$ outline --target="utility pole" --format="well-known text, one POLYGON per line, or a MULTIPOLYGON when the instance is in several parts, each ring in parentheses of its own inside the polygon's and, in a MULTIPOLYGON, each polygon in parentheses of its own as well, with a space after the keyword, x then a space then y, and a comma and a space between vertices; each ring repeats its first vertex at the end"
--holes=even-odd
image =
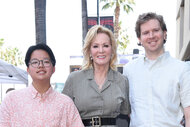
POLYGON ((97 0, 97 25, 101 24, 100 23, 99 10, 99 0, 97 0))

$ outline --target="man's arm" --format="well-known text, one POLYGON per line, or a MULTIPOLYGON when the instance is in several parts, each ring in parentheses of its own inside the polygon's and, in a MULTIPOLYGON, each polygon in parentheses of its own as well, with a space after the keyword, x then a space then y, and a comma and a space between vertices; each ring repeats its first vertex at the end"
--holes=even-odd
POLYGON ((185 108, 184 107, 185 120, 185 127, 190 127, 190 106, 189 106, 185 108))

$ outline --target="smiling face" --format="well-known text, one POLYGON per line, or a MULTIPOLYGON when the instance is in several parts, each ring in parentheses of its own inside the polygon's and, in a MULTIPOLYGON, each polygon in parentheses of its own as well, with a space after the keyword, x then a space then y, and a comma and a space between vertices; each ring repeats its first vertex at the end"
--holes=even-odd
POLYGON ((98 33, 96 37, 93 39, 90 50, 91 58, 92 56, 94 67, 96 67, 94 68, 99 67, 101 66, 106 67, 104 66, 109 67, 109 63, 111 58, 112 50, 112 48, 109 36, 107 34, 103 33, 98 33))
POLYGON ((45 63, 45 65, 47 65, 47 61, 51 59, 50 58, 47 52, 43 50, 39 49, 41 50, 34 50, 32 54, 31 55, 30 62, 38 60, 41 60, 39 65, 38 67, 34 67, 30 64, 32 63, 30 63, 28 69, 27 67, 27 72, 29 73, 32 78, 34 82, 39 81, 45 81, 50 82, 50 78, 53 73, 55 72, 55 68, 52 64, 51 62, 50 65, 45 67, 43 63, 42 64, 42 60, 46 60, 44 61, 45 63))
POLYGON ((155 19, 151 19, 140 26, 141 31, 139 40, 145 49, 146 54, 150 55, 151 54, 157 54, 158 56, 164 52, 164 46, 163 48, 164 40, 165 38, 166 40, 166 31, 163 31, 161 28, 159 21, 155 19))

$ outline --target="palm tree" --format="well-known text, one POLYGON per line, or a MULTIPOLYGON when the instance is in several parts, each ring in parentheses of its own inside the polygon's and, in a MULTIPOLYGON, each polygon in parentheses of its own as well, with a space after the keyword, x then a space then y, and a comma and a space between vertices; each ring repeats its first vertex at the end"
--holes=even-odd
POLYGON ((84 41, 83 41, 87 33, 88 29, 88 19, 87 6, 87 0, 83 0, 81 1, 82 3, 82 30, 83 36, 82 34, 83 38, 82 37, 83 40, 82 41, 84 46, 84 41))
POLYGON ((36 34, 36 44, 41 43, 45 43, 46 45, 46 0, 35 0, 35 18, 36 34))
POLYGON ((120 8, 123 7, 123 9, 126 13, 130 13, 128 12, 133 11, 133 8, 130 6, 135 4, 134 0, 100 0, 101 2, 105 2, 105 4, 102 8, 102 9, 106 9, 110 8, 115 7, 114 12, 115 17, 114 26, 114 35, 116 40, 118 40, 119 33, 120 27, 119 23, 120 24, 119 20, 120 14, 120 8))

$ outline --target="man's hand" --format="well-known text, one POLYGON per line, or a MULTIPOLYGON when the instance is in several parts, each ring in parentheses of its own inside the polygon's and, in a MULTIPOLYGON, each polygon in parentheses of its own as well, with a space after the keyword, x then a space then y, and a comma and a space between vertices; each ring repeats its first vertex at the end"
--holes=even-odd
POLYGON ((185 120, 185 127, 190 127, 190 106, 185 108, 184 107, 185 120))

